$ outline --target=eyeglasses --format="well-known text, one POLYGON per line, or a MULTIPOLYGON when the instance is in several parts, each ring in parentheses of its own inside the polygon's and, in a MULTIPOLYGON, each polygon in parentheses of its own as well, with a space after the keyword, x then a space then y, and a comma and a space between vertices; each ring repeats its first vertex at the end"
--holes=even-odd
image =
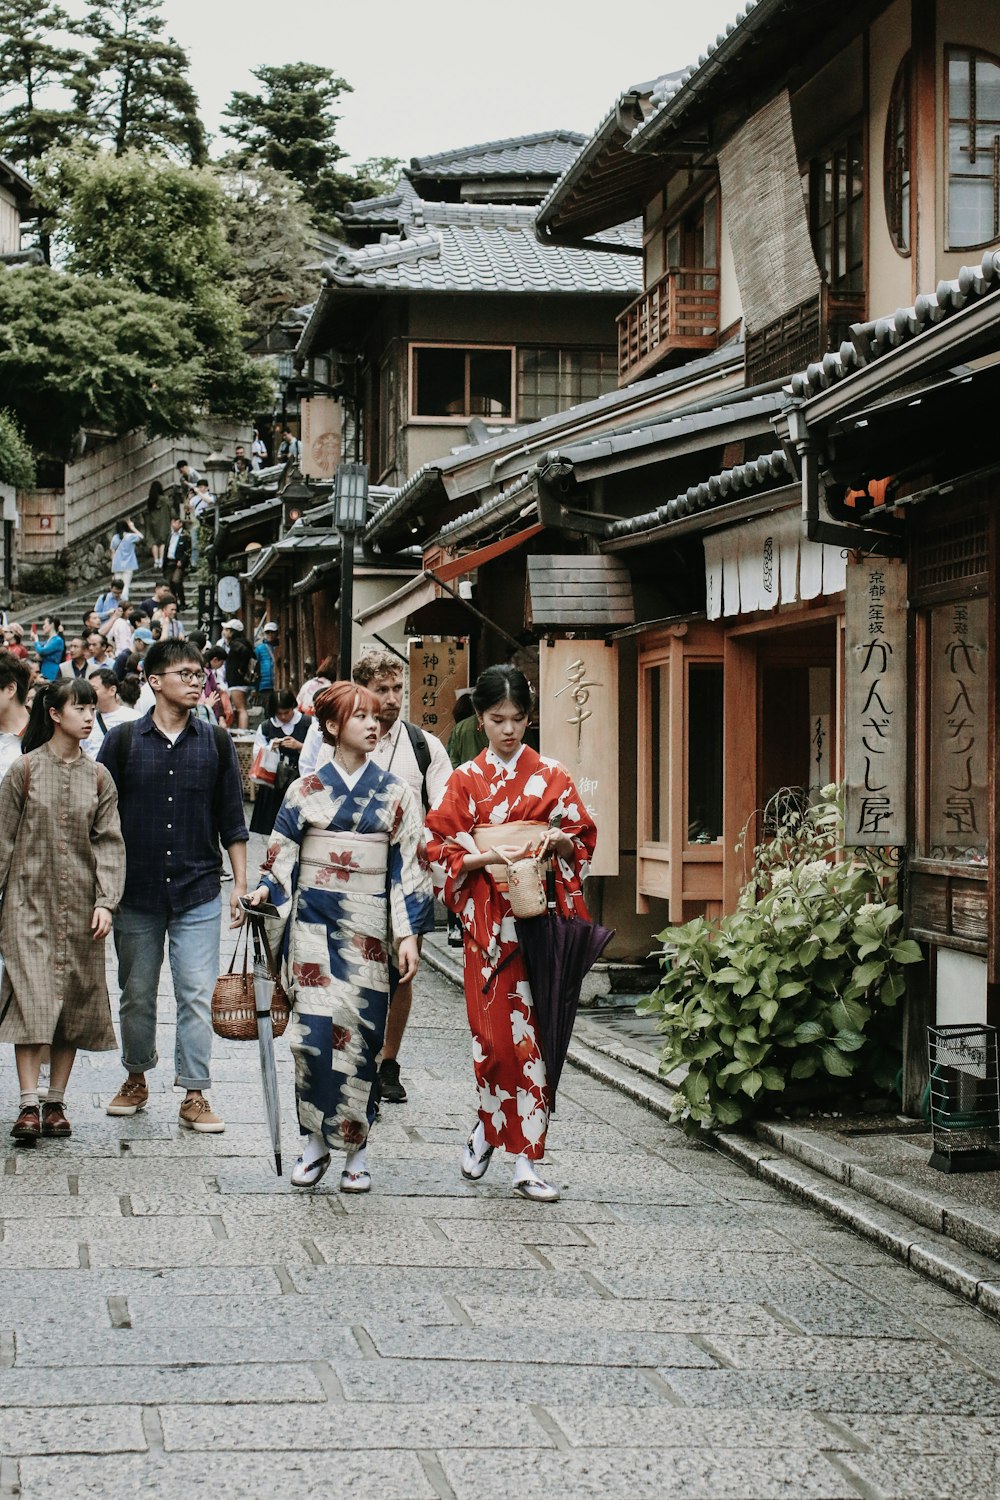
POLYGON ((175 672, 162 672, 154 675, 164 676, 175 675, 179 677, 184 685, 202 685, 206 680, 206 673, 203 671, 187 669, 181 669, 175 672))

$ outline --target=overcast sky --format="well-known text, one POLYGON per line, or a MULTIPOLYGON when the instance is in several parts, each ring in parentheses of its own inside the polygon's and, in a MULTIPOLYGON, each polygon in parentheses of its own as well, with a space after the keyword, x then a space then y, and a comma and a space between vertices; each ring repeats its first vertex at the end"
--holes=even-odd
POLYGON ((170 32, 188 51, 206 125, 215 134, 221 108, 234 90, 256 88, 250 70, 262 64, 310 60, 332 68, 351 84, 355 92, 344 99, 338 139, 353 161, 379 155, 407 158, 467 144, 557 127, 592 132, 624 88, 691 63, 735 15, 741 0, 629 0, 623 5, 594 0, 508 0, 489 6, 458 0, 265 0, 165 0, 162 12, 170 32))

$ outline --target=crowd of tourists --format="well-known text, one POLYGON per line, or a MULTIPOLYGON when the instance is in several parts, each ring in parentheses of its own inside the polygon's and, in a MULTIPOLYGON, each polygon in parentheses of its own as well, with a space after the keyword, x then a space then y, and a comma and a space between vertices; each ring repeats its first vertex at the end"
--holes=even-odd
POLYGON ((218 973, 226 877, 229 926, 241 928, 249 906, 268 910, 292 1011, 289 1029, 302 1148, 290 1180, 312 1189, 338 1157, 342 1192, 366 1192, 372 1187, 367 1137, 382 1105, 406 1102, 399 1061, 423 939, 434 927, 434 887, 453 919, 452 941, 461 944, 479 1111, 459 1164, 467 1181, 480 1180, 497 1148, 514 1157, 512 1189, 533 1201, 552 1201, 559 1193, 539 1175, 551 1103, 532 999, 504 876, 510 861, 535 855, 550 867, 556 908, 564 917, 586 916, 581 887, 597 833, 566 770, 525 743, 533 709, 530 684, 513 665, 490 667, 460 699, 450 746, 403 718, 402 662, 391 652, 368 652, 356 662, 351 682, 338 681, 330 659, 297 692, 275 691, 274 630, 265 626, 255 647, 234 617, 215 644, 184 634, 169 592, 126 612, 118 579, 93 612, 97 623, 74 636, 54 671, 36 673, 12 648, 0 651, 0 950, 0 1041, 14 1044, 21 1100, 12 1136, 23 1144, 72 1133, 65 1096, 77 1050, 115 1049, 103 940, 114 934, 123 1082, 106 1106, 109 1116, 132 1116, 149 1104, 148 1076, 156 1067, 157 989, 166 951, 175 992, 174 1085, 184 1090, 178 1124, 196 1133, 221 1133, 226 1124, 211 1106, 212 996, 218 973), (261 782, 246 828, 242 774, 231 734, 249 707, 252 657, 267 701, 253 748, 261 782), (264 835, 267 852, 247 879, 249 832, 264 835))

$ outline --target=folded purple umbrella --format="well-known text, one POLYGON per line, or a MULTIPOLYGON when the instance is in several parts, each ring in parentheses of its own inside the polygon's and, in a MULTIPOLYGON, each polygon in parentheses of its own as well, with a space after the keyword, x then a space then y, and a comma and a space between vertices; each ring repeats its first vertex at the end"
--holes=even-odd
POLYGON ((529 981, 535 1012, 539 1044, 546 1064, 550 1110, 554 1113, 556 1092, 565 1061, 578 1008, 583 980, 613 936, 613 930, 579 918, 566 918, 551 910, 545 914, 515 921, 521 955, 529 981))

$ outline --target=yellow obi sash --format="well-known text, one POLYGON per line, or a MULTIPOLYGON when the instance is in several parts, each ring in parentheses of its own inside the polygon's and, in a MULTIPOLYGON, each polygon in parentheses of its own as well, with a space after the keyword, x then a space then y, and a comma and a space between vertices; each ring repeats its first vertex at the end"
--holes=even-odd
POLYGON ((300 853, 299 888, 322 890, 344 894, 386 895, 388 854, 388 837, 385 833, 369 834, 348 833, 337 830, 323 831, 312 829, 304 836, 300 853))
MULTIPOLYGON (((472 831, 472 837, 479 852, 485 852, 501 846, 507 848, 522 848, 529 844, 534 849, 539 848, 543 837, 549 830, 546 822, 522 820, 497 824, 477 825, 472 831)), ((506 892, 508 888, 506 864, 489 865, 488 870, 499 890, 506 892)))

